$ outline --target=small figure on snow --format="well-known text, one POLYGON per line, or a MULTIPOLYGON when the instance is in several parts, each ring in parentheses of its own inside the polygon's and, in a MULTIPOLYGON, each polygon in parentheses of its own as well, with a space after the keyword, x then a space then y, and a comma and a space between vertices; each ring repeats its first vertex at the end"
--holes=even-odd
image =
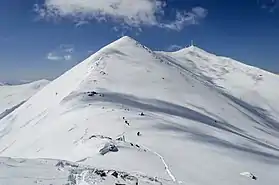
POLYGON ((144 113, 142 112, 141 111, 140 116, 144 116, 144 113))
POLYGON ((137 132, 137 136, 141 136, 141 133, 139 132, 137 132))
POLYGON ((125 122, 128 126, 130 125, 128 121, 126 119, 125 122))

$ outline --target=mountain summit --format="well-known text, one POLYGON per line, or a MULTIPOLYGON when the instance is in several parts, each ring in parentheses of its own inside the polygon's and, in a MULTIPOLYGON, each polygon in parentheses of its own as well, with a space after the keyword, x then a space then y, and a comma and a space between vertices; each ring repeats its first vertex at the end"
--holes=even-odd
MULTIPOLYGON (((78 166, 84 165, 104 170, 97 172, 103 176, 96 180, 89 169, 78 169, 82 176, 80 184, 109 183, 119 183, 118 174, 134 174, 126 183, 133 184, 135 177, 156 184, 189 184, 206 185, 226 184, 230 185, 239 184, 248 184, 247 179, 239 174, 245 170, 253 171, 253 175, 259 177, 261 184, 273 184, 278 181, 279 145, 278 107, 279 103, 275 97, 276 91, 273 85, 279 78, 264 71, 241 64, 230 59, 220 57, 202 52, 199 48, 193 51, 183 50, 173 53, 155 52, 129 37, 124 37, 106 46, 53 81, 22 105, 0 121, 0 155, 18 158, 37 158, 67 160, 73 162, 78 166), (111 175, 111 171, 116 172, 111 175)), ((61 161, 57 166, 63 169, 66 165, 61 161)))
POLYGON ((247 103, 255 107, 260 107, 267 111, 274 119, 278 119, 279 107, 277 103, 277 93, 275 93, 279 91, 279 86, 277 85, 279 81, 278 77, 274 74, 255 67, 247 65, 227 57, 218 56, 205 51, 195 46, 192 46, 178 51, 170 53, 162 52, 164 55, 175 59, 176 63, 183 67, 183 68, 192 72, 197 76, 198 76, 205 81, 218 87, 221 87, 223 91, 239 99, 243 100, 247 103), (271 91, 270 87, 273 87, 271 91))

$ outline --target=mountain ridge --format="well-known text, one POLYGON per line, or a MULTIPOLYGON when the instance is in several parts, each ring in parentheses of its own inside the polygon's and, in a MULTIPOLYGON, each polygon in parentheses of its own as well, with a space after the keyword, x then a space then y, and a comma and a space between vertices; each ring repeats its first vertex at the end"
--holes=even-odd
POLYGON ((18 85, 6 85, 0 86, 0 118, 1 118, 8 113, 9 113, 23 104, 23 102, 24 102, 49 83, 49 82, 50 81, 42 79, 44 80, 40 80, 24 84, 18 85))
POLYGON ((228 56, 218 55, 218 54, 207 51, 197 46, 187 46, 189 47, 185 47, 176 51, 158 51, 156 52, 170 53, 179 54, 177 53, 183 54, 181 53, 187 54, 191 52, 198 54, 202 54, 206 56, 213 56, 217 57, 221 59, 225 59, 230 60, 233 62, 242 64, 246 66, 246 67, 250 67, 261 70, 268 73, 275 74, 276 76, 276 72, 273 72, 269 70, 256 66, 255 66, 251 64, 247 64, 240 61, 236 59, 234 59, 228 56))
MULTIPOLYGON (((270 109, 257 109, 245 99, 240 99, 230 87, 235 88, 233 81, 230 77, 236 78, 243 70, 231 70, 231 65, 219 80, 214 75, 221 71, 218 58, 208 58, 216 64, 216 71, 211 71, 206 60, 192 55, 175 55, 155 52, 128 37, 123 37, 101 49, 47 85, 22 105, 7 116, 0 120, 0 157, 61 159, 75 162, 79 165, 86 165, 93 166, 99 169, 112 169, 116 171, 134 172, 148 176, 167 180, 162 183, 207 185, 226 184, 230 185, 239 184, 272 184, 279 180, 277 175, 279 160, 279 134, 278 119, 271 120, 267 113, 271 113, 276 116, 276 99, 267 99, 268 104, 275 106, 274 110, 270 109), (244 171, 251 171, 260 179, 253 182, 238 175, 244 171), (220 87, 221 82, 227 82, 229 86, 220 87), (208 84, 210 79, 214 84, 208 84)), ((246 93, 254 99, 254 103, 262 105, 260 97, 257 93, 251 93, 242 87, 238 89, 240 93, 246 93)), ((262 87, 254 90, 267 95, 277 93, 271 88, 264 92, 262 87)), ((263 76, 264 80, 258 82, 270 84, 278 79, 263 76)), ((98 182, 91 178, 83 179, 81 184, 93 184, 98 182)), ((244 73, 244 77, 250 80, 252 85, 256 81, 244 73)), ((80 173, 90 175, 84 168, 80 173)))

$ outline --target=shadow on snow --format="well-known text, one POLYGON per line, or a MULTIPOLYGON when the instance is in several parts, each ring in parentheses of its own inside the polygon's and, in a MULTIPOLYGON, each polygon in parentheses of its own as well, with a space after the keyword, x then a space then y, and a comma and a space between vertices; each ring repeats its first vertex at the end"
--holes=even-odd
MULTIPOLYGON (((108 92, 103 90, 104 97, 95 96, 91 97, 86 96, 82 100, 88 103, 93 101, 108 102, 116 104, 128 106, 147 111, 166 114, 171 116, 175 116, 195 121, 198 123, 202 124, 221 130, 231 133, 239 137, 246 139, 255 144, 265 148, 273 150, 277 152, 279 151, 277 147, 271 145, 259 139, 249 135, 242 130, 232 125, 218 117, 216 117, 220 120, 216 120, 213 118, 201 113, 186 107, 157 99, 153 99, 141 98, 131 95, 112 92, 108 92)), ((200 132, 195 132, 192 130, 189 131, 189 128, 178 129, 186 133, 190 133, 193 137, 194 140, 213 144, 217 146, 221 146, 227 148, 232 148, 241 151, 246 152, 267 158, 275 159, 279 161, 279 157, 271 154, 242 146, 237 145, 209 135, 204 134, 200 132)), ((161 128, 170 130, 177 129, 175 124, 166 128, 161 128)), ((267 120, 267 123, 271 124, 271 126, 276 122, 271 122, 271 120, 267 120)), ((235 102, 238 102, 232 97, 226 96, 235 102)), ((250 108, 247 104, 244 104, 247 109, 250 108)), ((243 104, 238 103, 241 107, 243 104)), ((263 119, 266 118, 262 116, 263 119)))

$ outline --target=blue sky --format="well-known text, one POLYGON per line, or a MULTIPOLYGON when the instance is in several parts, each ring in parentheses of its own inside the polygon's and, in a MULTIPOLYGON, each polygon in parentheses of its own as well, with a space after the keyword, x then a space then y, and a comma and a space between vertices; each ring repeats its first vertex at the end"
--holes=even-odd
POLYGON ((87 0, 83 1, 73 0, 1 0, 0 5, 0 81, 34 80, 44 78, 55 78, 102 47, 123 35, 128 35, 154 50, 168 50, 189 45, 192 39, 198 47, 217 54, 231 57, 240 61, 279 73, 279 54, 278 50, 279 36, 279 9, 276 0, 163 0, 113 0, 109 1, 103 0, 87 0))

